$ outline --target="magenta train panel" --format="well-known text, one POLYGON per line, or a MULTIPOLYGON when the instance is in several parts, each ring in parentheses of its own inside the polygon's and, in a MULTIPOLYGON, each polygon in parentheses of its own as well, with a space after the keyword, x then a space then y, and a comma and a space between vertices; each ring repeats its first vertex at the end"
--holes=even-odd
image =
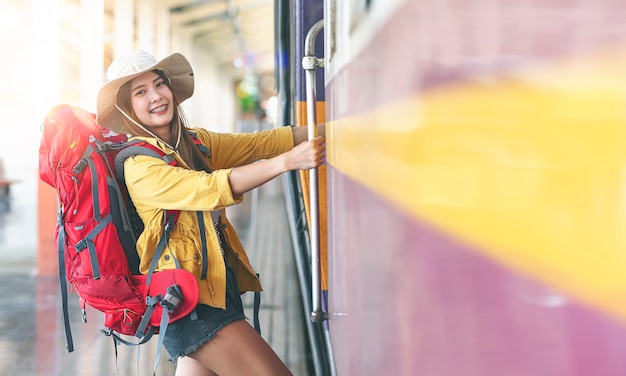
POLYGON ((339 375, 391 374, 396 375, 455 375, 474 376, 549 375, 553 376, 624 375, 626 370, 623 354, 626 347, 626 329, 598 312, 587 309, 558 292, 495 264, 470 248, 418 219, 406 217, 374 194, 330 167, 333 202, 330 213, 332 234, 330 240, 330 329, 339 375))
MULTIPOLYGON (((626 11, 626 2, 620 0, 598 1, 594 0, 510 1, 476 1, 457 0, 445 5, 436 0, 423 1, 406 1, 376 34, 371 42, 350 65, 349 71, 342 74, 342 95, 350 98, 350 107, 342 107, 342 116, 353 115, 434 86, 495 74, 543 63, 547 60, 583 54, 626 41, 626 29, 623 18, 626 11)), ((335 79, 327 90, 335 91, 335 79)))
MULTIPOLYGON (((329 164, 328 171, 329 213, 329 294, 330 333, 339 375, 374 375, 485 376, 546 375, 555 376, 626 375, 626 328, 603 313, 584 306, 563 293, 492 261, 481 253, 411 214, 405 213, 329 164)), ((406 1, 376 34, 371 44, 330 82, 326 89, 327 121, 333 122, 352 115, 362 114, 420 91, 483 74, 492 78, 509 69, 517 69, 551 59, 587 53, 626 40, 626 30, 623 26, 624 1, 546 1, 542 2, 490 1, 452 1, 445 7, 435 0, 427 1, 406 1)), ((369 155, 357 155, 364 164, 369 155)))

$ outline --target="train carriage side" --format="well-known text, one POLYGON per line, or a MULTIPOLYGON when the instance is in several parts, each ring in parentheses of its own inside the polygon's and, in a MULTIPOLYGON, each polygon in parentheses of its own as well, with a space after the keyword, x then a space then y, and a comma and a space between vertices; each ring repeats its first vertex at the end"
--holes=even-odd
POLYGON ((508 1, 368 0, 345 2, 326 0, 325 24, 328 222, 328 307, 331 343, 338 375, 463 375, 467 376, 514 375, 622 375, 626 373, 626 204, 626 30, 623 19, 624 1, 562 0, 515 2, 508 1))

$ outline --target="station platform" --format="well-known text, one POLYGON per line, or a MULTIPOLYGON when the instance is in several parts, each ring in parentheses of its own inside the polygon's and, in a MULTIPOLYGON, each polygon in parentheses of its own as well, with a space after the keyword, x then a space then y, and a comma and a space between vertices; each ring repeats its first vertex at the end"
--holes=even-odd
MULTIPOLYGON (((157 352, 157 338, 140 347, 139 359, 135 347, 118 346, 117 362, 112 339, 99 332, 103 322, 100 313, 88 307, 87 323, 82 323, 77 295, 70 295, 70 316, 75 352, 67 353, 61 310, 58 277, 38 275, 36 267, 37 229, 36 185, 32 188, 26 181, 15 186, 6 202, 0 206, 0 295, 2 299, 0 306, 0 375, 41 376, 89 376, 116 375, 116 363, 119 375, 151 375, 157 352)), ((304 318, 294 262, 280 178, 275 180, 248 194, 244 203, 228 209, 229 217, 238 230, 253 265, 261 277, 264 288, 261 300, 260 320, 262 335, 296 376, 308 376, 304 318), (256 218, 249 216, 254 209, 259 213, 256 218)), ((174 375, 174 365, 169 362, 167 352, 163 349, 156 375, 174 375)), ((245 313, 252 318, 252 294, 244 294, 245 313)))

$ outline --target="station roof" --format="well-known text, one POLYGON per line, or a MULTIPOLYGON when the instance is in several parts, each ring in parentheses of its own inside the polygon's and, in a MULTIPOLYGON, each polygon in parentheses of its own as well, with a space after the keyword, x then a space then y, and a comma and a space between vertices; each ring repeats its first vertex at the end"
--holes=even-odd
POLYGON ((171 27, 182 31, 192 39, 193 43, 211 50, 213 54, 226 69, 228 65, 246 64, 257 73, 266 73, 273 72, 274 66, 274 0, 166 0, 170 13, 171 27))

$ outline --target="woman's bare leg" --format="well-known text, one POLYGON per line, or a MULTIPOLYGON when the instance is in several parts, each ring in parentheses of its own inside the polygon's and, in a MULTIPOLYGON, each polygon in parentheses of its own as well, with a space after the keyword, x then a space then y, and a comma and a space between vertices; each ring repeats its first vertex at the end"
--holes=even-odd
POLYGON ((264 375, 271 376, 292 376, 292 374, 263 338, 245 320, 239 320, 227 325, 218 332, 214 339, 210 341, 188 357, 195 359, 202 366, 221 376, 230 376, 251 375, 260 376, 264 375))
POLYGON ((175 376, 217 376, 217 374, 208 369, 201 364, 197 361, 189 357, 181 357, 177 359, 176 370, 175 376))

